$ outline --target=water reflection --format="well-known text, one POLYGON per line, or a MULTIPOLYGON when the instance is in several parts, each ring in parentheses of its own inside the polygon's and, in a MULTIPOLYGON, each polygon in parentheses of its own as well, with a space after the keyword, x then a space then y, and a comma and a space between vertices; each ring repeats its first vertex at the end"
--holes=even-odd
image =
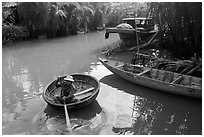
POLYGON ((102 109, 96 100, 91 103, 91 104, 80 109, 68 110, 69 112, 70 122, 73 129, 71 132, 68 132, 66 128, 65 116, 64 115, 64 110, 56 110, 52 108, 48 105, 44 110, 40 112, 34 117, 32 121, 32 125, 30 129, 31 134, 82 134, 84 135, 89 134, 93 134, 97 135, 100 131, 104 125, 107 119, 106 113, 104 109, 102 109))
POLYGON ((4 108, 2 119, 3 124, 2 125, 2 133, 5 134, 29 134, 28 129, 30 126, 30 121, 34 116, 37 113, 42 110, 45 103, 42 99, 43 98, 36 98, 38 99, 33 99, 22 101, 20 101, 13 106, 14 107, 13 109, 15 110, 5 109, 4 108))
MULTIPOLYGON (((193 121, 192 117, 196 114, 200 117, 202 112, 202 104, 200 100, 193 99, 171 94, 165 93, 140 86, 133 84, 122 79, 112 74, 104 77, 99 81, 119 90, 134 95, 134 100, 132 109, 132 113, 130 113, 132 121, 130 126, 119 127, 116 125, 113 126, 112 131, 118 134, 157 134, 188 134, 193 132, 188 129, 193 127, 190 123, 194 123, 195 118, 197 123, 193 125, 198 127, 196 128, 201 128, 202 122, 196 118, 195 117, 193 121), (195 105, 195 107, 191 109, 187 106, 192 106, 190 105, 195 105)), ((195 133, 199 130, 195 129, 195 133)))
POLYGON ((2 76, 2 95, 3 97, 2 101, 3 107, 2 116, 3 120, 2 121, 3 126, 13 122, 14 121, 21 115, 26 108, 26 104, 27 100, 38 97, 38 93, 43 91, 43 84, 40 82, 36 82, 33 76, 30 75, 33 74, 29 71, 32 69, 27 68, 27 66, 22 65, 15 59, 9 56, 8 61, 8 67, 4 66, 3 69, 4 72, 2 76), (15 68, 19 68, 20 69, 15 69, 15 68))
MULTIPOLYGON (((19 100, 24 100, 29 99, 36 96, 38 93, 43 91, 43 85, 41 81, 40 83, 38 72, 39 71, 33 72, 32 73, 33 69, 31 69, 26 65, 23 64, 18 60, 11 55, 8 55, 7 57, 7 61, 3 60, 3 65, 4 63, 3 70, 2 80, 3 84, 2 86, 3 88, 3 96, 5 95, 9 100, 14 95, 10 96, 10 93, 15 94, 18 101, 19 100)), ((5 105, 10 103, 14 104, 12 102, 8 102, 8 99, 6 104, 3 105, 5 105)), ((15 101, 17 99, 11 99, 11 101, 15 101)))

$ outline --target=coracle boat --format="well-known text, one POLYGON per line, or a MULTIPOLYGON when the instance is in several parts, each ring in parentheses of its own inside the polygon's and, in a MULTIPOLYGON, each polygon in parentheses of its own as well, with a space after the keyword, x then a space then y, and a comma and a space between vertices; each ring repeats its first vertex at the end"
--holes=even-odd
MULTIPOLYGON (((72 74, 71 76, 73 77, 74 81, 73 83, 77 90, 78 91, 74 94, 78 101, 76 102, 66 104, 67 108, 70 109, 80 108, 85 106, 89 104, 95 100, 98 94, 100 89, 100 85, 99 81, 95 78, 89 75, 83 74, 72 74)), ((61 87, 56 87, 56 80, 55 80, 49 84, 48 85, 46 89, 43 93, 43 98, 52 108, 57 109, 62 109, 64 108, 64 104, 58 103, 53 99, 55 95, 60 95, 61 89, 61 87)))
POLYGON ((105 59, 99 58, 100 62, 108 69, 113 73, 124 79, 134 83, 154 89, 166 92, 183 95, 195 98, 202 98, 202 78, 195 77, 187 75, 183 75, 181 74, 168 71, 161 70, 148 67, 142 67, 138 65, 134 65, 127 63, 116 61, 105 59))

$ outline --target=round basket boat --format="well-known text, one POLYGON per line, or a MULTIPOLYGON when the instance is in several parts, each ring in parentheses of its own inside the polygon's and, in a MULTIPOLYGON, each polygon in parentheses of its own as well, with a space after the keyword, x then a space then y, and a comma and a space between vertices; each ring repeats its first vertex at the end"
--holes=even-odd
MULTIPOLYGON (((68 109, 73 109, 83 107, 89 104, 95 100, 98 94, 100 89, 100 85, 98 80, 95 78, 89 75, 83 74, 72 74, 71 76, 73 77, 74 81, 73 83, 77 90, 77 93, 79 93, 89 89, 93 89, 92 90, 88 92, 88 96, 84 94, 82 94, 82 96, 80 100, 76 102, 66 104, 66 105, 68 109)), ((57 109, 64 109, 64 104, 60 104, 58 103, 53 99, 55 95, 60 95, 61 89, 61 87, 56 87, 55 80, 49 84, 48 85, 46 89, 43 93, 43 98, 52 108, 57 109)))

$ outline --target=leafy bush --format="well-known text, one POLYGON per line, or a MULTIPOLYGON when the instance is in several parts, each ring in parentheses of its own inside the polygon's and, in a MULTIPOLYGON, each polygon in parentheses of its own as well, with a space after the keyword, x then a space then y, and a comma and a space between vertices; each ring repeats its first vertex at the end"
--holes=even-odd
POLYGON ((20 26, 16 26, 12 25, 8 26, 10 25, 3 25, 2 28, 2 42, 3 44, 17 40, 21 40, 25 38, 28 38, 29 36, 29 32, 26 27, 20 26))
MULTIPOLYGON (((99 27, 104 27, 104 23, 105 25, 114 27, 119 24, 126 13, 123 11, 131 6, 135 10, 138 6, 138 2, 133 3, 129 2, 112 2, 114 3, 108 2, 19 2, 15 4, 15 8, 11 10, 10 7, 5 7, 2 14, 3 16, 3 21, 9 25, 10 29, 14 29, 18 25, 25 26, 29 30, 30 38, 37 38, 42 35, 48 38, 53 38, 59 36, 75 35, 78 34, 78 31, 83 31, 87 32, 96 30, 98 26, 99 27), (14 13, 17 15, 13 16, 13 14, 14 13), (12 27, 10 25, 16 25, 12 27), (10 22, 13 24, 8 24, 10 22)), ((13 34, 11 40, 17 39, 13 34)), ((4 28, 8 30, 8 25, 4 28)), ((5 39, 9 39, 7 36, 5 39)), ((16 31, 11 30, 14 32, 16 31)))
POLYGON ((200 2, 153 2, 148 4, 149 9, 151 16, 154 16, 157 24, 158 24, 160 30, 167 30, 162 32, 160 36, 160 41, 165 43, 163 45, 167 46, 166 48, 170 47, 175 53, 175 54, 178 58, 185 57, 191 57, 195 53, 199 54, 200 57, 201 55, 202 41, 201 36, 202 38, 202 3, 200 2))
POLYGON ((22 25, 27 27, 32 37, 37 37, 43 33, 46 29, 48 21, 48 12, 50 4, 45 2, 20 2, 17 7, 18 7, 18 13, 20 21, 20 22, 22 25))

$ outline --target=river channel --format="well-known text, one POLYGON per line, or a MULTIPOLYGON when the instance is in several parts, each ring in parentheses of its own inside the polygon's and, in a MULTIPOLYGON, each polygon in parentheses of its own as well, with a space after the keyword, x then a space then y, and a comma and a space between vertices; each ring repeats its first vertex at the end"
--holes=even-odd
MULTIPOLYGON (((140 134, 166 135, 170 134, 177 135, 192 135, 202 134, 202 101, 185 97, 164 93, 134 84, 119 78, 113 74, 98 61, 98 57, 103 56, 99 53, 102 49, 106 49, 110 45, 116 43, 120 38, 115 34, 111 34, 107 41, 104 37, 104 31, 82 34, 76 36, 47 40, 40 40, 20 42, 2 48, 2 134, 5 135, 27 134, 25 135, 64 134, 86 135, 91 134, 96 135, 100 134, 109 135, 118 135, 123 134, 127 135, 140 134), (100 83, 100 90, 99 94, 94 102, 87 106, 78 110, 69 110, 71 125, 77 127, 70 132, 66 131, 65 117, 64 112, 53 109, 46 104, 42 97, 41 93, 45 90, 46 86, 58 76, 73 73, 82 73, 91 75, 98 79, 100 83)), ((127 59, 125 53, 117 56, 112 56, 112 58, 120 60, 127 59)))

